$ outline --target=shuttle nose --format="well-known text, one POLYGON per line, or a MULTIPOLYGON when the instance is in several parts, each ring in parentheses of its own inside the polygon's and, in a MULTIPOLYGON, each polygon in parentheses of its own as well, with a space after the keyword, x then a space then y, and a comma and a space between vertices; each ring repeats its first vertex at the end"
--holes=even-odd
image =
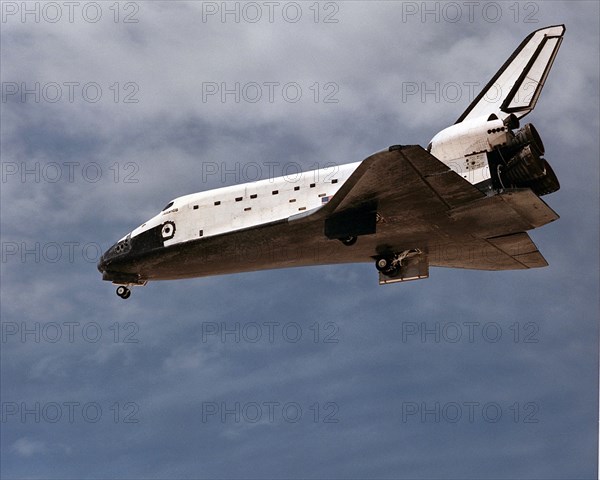
POLYGON ((116 243, 104 252, 97 263, 97 269, 102 274, 104 279, 107 279, 112 276, 112 272, 121 270, 123 263, 127 261, 128 255, 131 249, 130 237, 128 237, 116 243))
POLYGON ((132 251, 131 239, 128 235, 127 237, 118 242, 103 253, 97 264, 97 269, 102 275, 103 280, 110 281, 117 284, 140 285, 144 285, 146 282, 137 271, 138 267, 135 263, 135 259, 131 257, 132 251))
POLYGON ((97 268, 100 273, 104 273, 106 270, 106 263, 104 257, 104 253, 100 258, 97 264, 97 268))

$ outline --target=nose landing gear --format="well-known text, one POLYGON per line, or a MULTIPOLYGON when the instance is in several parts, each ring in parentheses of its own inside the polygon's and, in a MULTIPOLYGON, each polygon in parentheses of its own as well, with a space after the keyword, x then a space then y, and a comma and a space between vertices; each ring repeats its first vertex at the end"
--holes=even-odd
POLYGON ((128 299, 131 295, 131 291, 128 287, 121 285, 116 289, 116 293, 120 298, 124 299, 128 299))

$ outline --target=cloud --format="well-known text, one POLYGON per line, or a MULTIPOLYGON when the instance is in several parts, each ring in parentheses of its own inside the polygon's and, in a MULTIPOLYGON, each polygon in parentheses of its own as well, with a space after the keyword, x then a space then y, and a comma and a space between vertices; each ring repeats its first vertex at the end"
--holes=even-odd
POLYGON ((45 443, 40 441, 32 440, 25 438, 19 438, 10 448, 18 455, 24 457, 31 457, 35 455, 47 453, 48 449, 45 443))

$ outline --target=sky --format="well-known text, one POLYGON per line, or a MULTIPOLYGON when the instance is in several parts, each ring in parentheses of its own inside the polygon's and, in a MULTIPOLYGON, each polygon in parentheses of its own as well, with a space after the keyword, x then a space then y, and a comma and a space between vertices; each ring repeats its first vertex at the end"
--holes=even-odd
POLYGON ((596 478, 598 445, 599 44, 599 5, 596 1, 478 2, 74 2, 7 2, 2 2, 0 69, 1 210, 0 477, 10 479, 297 479, 581 479, 596 478), (95 268, 100 253, 179 195, 335 164, 356 162, 392 144, 427 144, 438 131, 453 123, 526 35, 540 27, 565 23, 565 38, 536 109, 525 119, 536 126, 546 146, 546 156, 561 182, 561 190, 543 198, 562 218, 529 233, 550 266, 529 271, 487 272, 432 268, 429 279, 380 287, 372 264, 323 266, 151 283, 123 302, 95 268))

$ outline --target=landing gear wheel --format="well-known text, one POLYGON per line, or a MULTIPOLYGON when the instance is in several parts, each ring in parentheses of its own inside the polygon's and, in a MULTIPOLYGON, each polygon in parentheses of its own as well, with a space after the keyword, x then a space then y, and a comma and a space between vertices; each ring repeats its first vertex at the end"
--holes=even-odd
POLYGON ((401 266, 400 262, 396 259, 391 257, 382 257, 377 259, 375 265, 377 270, 381 273, 389 277, 393 277, 397 276, 400 272, 401 266))
POLYGON ((379 272, 386 273, 391 268, 392 264, 392 263, 391 259, 384 257, 382 257, 376 260, 376 268, 379 272))
POLYGON ((347 246, 351 246, 355 244, 357 241, 357 237, 355 236, 351 236, 344 238, 340 239, 340 240, 343 244, 347 246))
POLYGON ((119 286, 116 290, 116 294, 121 298, 125 299, 129 298, 131 294, 131 290, 125 286, 119 286))

